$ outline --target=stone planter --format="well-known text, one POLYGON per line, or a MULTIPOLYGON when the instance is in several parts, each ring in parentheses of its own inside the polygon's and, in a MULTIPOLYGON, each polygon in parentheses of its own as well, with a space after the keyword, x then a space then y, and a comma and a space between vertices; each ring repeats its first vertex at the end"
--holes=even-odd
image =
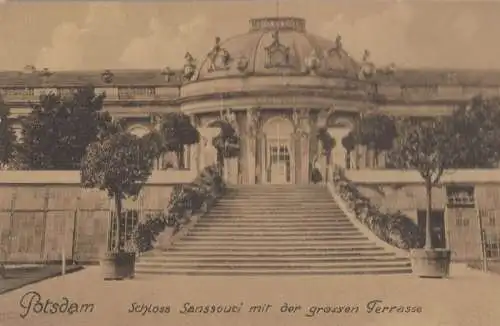
POLYGON ((135 273, 135 259, 136 257, 135 252, 106 252, 103 256, 100 261, 101 272, 103 276, 104 280, 121 280, 127 278, 133 278, 135 273))
POLYGON ((449 275, 451 260, 451 251, 447 249, 411 249, 410 256, 413 274, 423 278, 441 278, 448 277, 449 275))

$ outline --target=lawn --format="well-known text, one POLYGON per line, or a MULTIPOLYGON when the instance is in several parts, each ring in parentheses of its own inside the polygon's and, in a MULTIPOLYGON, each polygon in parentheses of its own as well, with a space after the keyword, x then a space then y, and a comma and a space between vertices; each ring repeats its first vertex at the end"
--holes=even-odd
MULTIPOLYGON (((0 277, 0 294, 2 294, 43 280, 61 275, 62 273, 61 265, 55 264, 49 265, 30 265, 6 266, 5 277, 0 277)), ((66 266, 66 273, 71 273, 82 269, 84 266, 74 265, 66 266)))

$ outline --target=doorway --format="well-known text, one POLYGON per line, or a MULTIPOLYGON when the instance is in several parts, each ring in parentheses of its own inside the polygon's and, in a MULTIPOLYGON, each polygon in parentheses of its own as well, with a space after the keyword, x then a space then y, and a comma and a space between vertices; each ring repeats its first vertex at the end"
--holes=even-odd
POLYGON ((291 183, 291 174, 290 153, 288 144, 279 140, 270 140, 268 143, 269 171, 268 172, 268 182, 272 184, 287 184, 291 183))
POLYGON ((281 117, 275 117, 268 120, 264 126, 263 129, 265 136, 265 144, 262 155, 263 160, 262 164, 263 170, 264 182, 271 184, 289 184, 294 183, 294 173, 295 165, 293 159, 292 137, 290 136, 293 132, 293 126, 290 121, 281 117))
MULTIPOLYGON (((446 234, 444 216, 444 210, 432 210, 431 215, 431 242, 434 248, 446 248, 446 234)), ((422 236, 422 239, 425 239, 426 217, 427 213, 426 210, 418 210, 418 226, 422 236)))

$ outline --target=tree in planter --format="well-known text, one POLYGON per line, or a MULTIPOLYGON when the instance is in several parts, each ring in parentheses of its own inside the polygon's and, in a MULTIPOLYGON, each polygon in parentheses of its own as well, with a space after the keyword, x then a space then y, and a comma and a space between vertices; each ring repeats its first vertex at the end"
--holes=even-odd
POLYGON ((332 150, 334 149, 336 144, 335 140, 329 133, 326 127, 323 127, 318 129, 317 134, 317 138, 320 142, 322 146, 322 154, 326 159, 326 163, 325 180, 329 181, 329 172, 331 157, 332 150))
POLYGON ((342 138, 341 143, 342 141, 342 145, 346 151, 345 162, 347 170, 348 169, 350 169, 352 164, 351 159, 351 154, 352 152, 355 148, 356 143, 355 142, 355 138, 351 130, 346 136, 342 138))
POLYGON ((171 112, 166 114, 161 117, 160 126, 160 133, 163 139, 165 152, 174 152, 176 155, 178 164, 178 168, 184 168, 184 150, 186 145, 192 145, 198 143, 200 139, 199 131, 192 125, 188 116, 184 114, 171 112))
POLYGON ((388 151, 393 147, 394 140, 397 136, 397 131, 395 122, 393 118, 389 116, 377 113, 371 113, 363 116, 356 125, 352 133, 356 144, 366 146, 372 153, 372 161, 370 162, 373 167, 377 167, 379 163, 378 161, 380 152, 383 151, 388 151))
POLYGON ((14 149, 16 142, 16 137, 9 120, 10 110, 0 97, 0 168, 4 165, 9 163, 14 153, 14 149))
POLYGON ((81 183, 84 188, 96 188, 107 192, 108 196, 114 200, 117 221, 116 225, 114 246, 108 253, 111 259, 109 269, 106 278, 119 279, 133 275, 133 267, 135 259, 135 253, 129 253, 125 251, 124 231, 121 227, 122 211, 122 200, 131 196, 137 196, 145 183, 151 175, 154 159, 157 154, 145 140, 123 131, 119 131, 102 140, 90 144, 82 161, 81 168, 81 183))
POLYGON ((439 183, 444 171, 452 168, 475 167, 477 155, 489 161, 497 160, 499 156, 500 142, 500 133, 493 123, 485 120, 500 121, 500 110, 493 110, 493 106, 487 105, 481 100, 475 99, 466 109, 462 108, 456 111, 451 116, 422 120, 414 119, 406 119, 401 121, 400 134, 393 149, 390 154, 391 163, 400 168, 417 170, 424 181, 427 200, 427 209, 424 250, 413 250, 414 272, 421 276, 440 277, 445 276, 448 272, 450 260, 450 251, 434 249, 431 234, 432 188, 439 183), (473 122, 470 129, 462 128, 464 123, 470 123, 473 122), (469 120, 466 116, 479 118, 469 120))
POLYGON ((217 121, 214 126, 220 128, 220 132, 217 136, 212 139, 212 144, 217 152, 217 164, 219 168, 219 174, 221 175, 224 168, 224 160, 228 158, 233 158, 239 156, 240 148, 239 137, 234 128, 229 122, 225 121, 217 121))

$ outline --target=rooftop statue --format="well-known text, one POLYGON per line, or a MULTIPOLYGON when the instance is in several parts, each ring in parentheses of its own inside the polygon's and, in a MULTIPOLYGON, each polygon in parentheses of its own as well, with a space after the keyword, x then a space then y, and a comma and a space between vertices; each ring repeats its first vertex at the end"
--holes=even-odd
POLYGON ((209 63, 208 71, 211 72, 219 70, 225 70, 229 69, 229 65, 231 58, 229 52, 225 49, 221 47, 220 42, 221 41, 220 37, 216 37, 214 46, 208 55, 209 63))
POLYGON ((186 63, 185 61, 184 67, 184 71, 183 69, 184 74, 184 78, 186 81, 191 80, 195 73, 196 69, 196 61, 193 57, 189 52, 186 52, 185 57, 186 63))

